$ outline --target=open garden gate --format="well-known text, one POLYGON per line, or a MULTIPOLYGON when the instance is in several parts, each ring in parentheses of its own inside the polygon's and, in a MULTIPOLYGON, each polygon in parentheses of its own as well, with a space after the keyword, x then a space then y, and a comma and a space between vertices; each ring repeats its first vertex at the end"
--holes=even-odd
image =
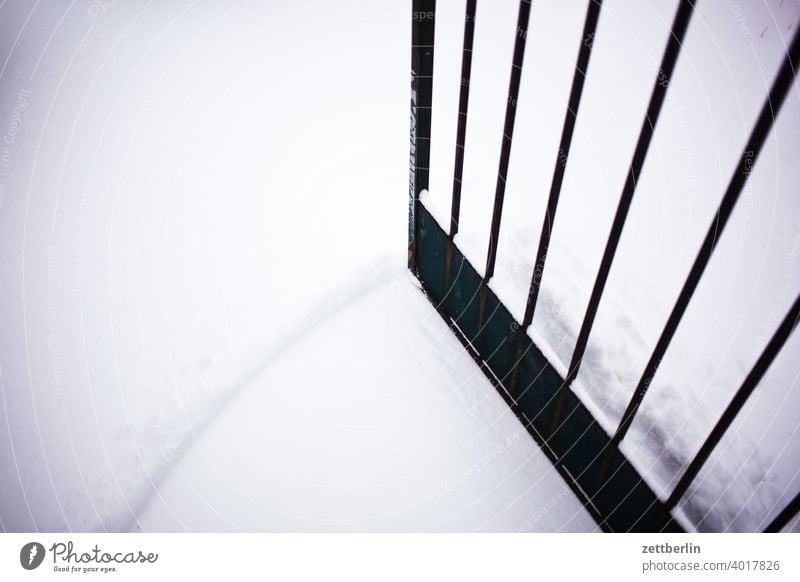
MULTIPOLYGON (((476 6, 477 0, 467 0, 466 9, 450 227, 446 233, 420 202, 420 193, 428 188, 429 176, 436 0, 413 0, 412 25, 409 239, 409 265, 435 307, 601 527, 609 531, 683 531, 670 514, 750 396, 792 332, 800 315, 799 295, 679 481, 666 500, 659 499, 619 449, 698 284, 793 82, 795 65, 800 57, 800 34, 796 31, 684 284, 615 433, 609 436, 569 387, 578 372, 635 190, 696 2, 688 0, 680 2, 655 80, 641 129, 566 377, 561 377, 528 336, 545 267, 550 238, 589 61, 603 0, 590 0, 561 135, 559 160, 555 164, 547 207, 542 227, 523 321, 518 323, 488 286, 494 270, 519 87, 531 8, 531 0, 520 0, 518 18, 485 272, 482 278, 453 242, 458 229, 476 6)), ((779 531, 799 512, 800 493, 772 521, 765 531, 779 531)))

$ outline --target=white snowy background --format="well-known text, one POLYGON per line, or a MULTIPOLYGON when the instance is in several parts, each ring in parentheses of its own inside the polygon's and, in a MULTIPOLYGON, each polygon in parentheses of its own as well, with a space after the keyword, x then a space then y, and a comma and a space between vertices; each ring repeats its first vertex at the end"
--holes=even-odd
MULTIPOLYGON (((432 311, 404 274, 407 199, 410 2, 222 1, 5 1, 0 4, 0 419, 0 530, 239 529, 401 529, 592 530, 594 525, 432 311), (243 485, 245 500, 229 508, 231 482, 243 485), (376 368, 393 370, 392 381, 382 387, 376 368), (387 402, 403 406, 381 425, 387 402), (202 464, 214 450, 221 464, 202 464)), ((670 310, 798 19, 797 0, 760 3, 699 1, 641 180, 575 389, 610 431, 615 425, 670 310)), ((800 289, 800 206, 797 199, 800 104, 795 86, 623 448, 658 492, 669 491, 800 289)), ((605 1, 531 336, 563 367, 568 361, 677 3, 605 1)), ((535 3, 524 68, 494 287, 515 315, 521 317, 587 1, 535 3)), ((759 530, 800 488, 800 438, 798 434, 797 339, 793 336, 700 478, 680 516, 686 526, 703 530, 759 530)), ((479 270, 484 262, 517 8, 514 0, 479 2, 459 244, 479 270)), ((431 190, 425 202, 446 214, 451 187, 464 0, 439 1, 431 190)))

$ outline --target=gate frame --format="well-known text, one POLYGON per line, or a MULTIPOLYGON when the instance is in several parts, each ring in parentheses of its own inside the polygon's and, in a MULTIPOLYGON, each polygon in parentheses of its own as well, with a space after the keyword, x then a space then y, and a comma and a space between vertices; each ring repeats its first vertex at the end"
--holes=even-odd
MULTIPOLYGON (((603 531, 620 532, 684 532, 670 512, 684 494, 800 320, 800 294, 794 302, 760 357, 668 498, 660 500, 619 448, 732 212, 794 79, 794 64, 800 61, 800 30, 796 32, 677 301, 616 432, 609 436, 569 386, 576 377, 640 174, 694 8, 695 0, 680 0, 630 167, 566 378, 561 377, 526 332, 532 322, 555 214, 602 1, 590 0, 563 129, 560 150, 553 177, 523 323, 519 324, 489 286, 495 263, 505 187, 530 11, 530 0, 520 0, 520 6, 486 266, 486 274, 482 277, 453 242, 458 227, 476 4, 478 0, 467 0, 451 218, 448 233, 422 204, 419 196, 429 185, 436 0, 413 0, 412 16, 408 267, 420 282, 425 294, 603 531)), ((800 493, 770 522, 765 531, 780 531, 800 510, 800 493)))

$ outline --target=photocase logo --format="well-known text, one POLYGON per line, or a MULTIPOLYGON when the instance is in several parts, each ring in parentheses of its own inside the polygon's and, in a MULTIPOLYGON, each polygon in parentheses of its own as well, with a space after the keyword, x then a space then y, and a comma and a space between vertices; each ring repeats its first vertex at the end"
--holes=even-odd
POLYGON ((45 557, 45 549, 43 545, 37 542, 29 542, 23 546, 20 552, 20 562, 23 568, 27 570, 32 570, 41 565, 45 557))

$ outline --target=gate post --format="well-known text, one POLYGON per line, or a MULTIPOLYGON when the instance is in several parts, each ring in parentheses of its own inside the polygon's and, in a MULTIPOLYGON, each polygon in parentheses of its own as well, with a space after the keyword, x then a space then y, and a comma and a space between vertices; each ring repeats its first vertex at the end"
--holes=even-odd
POLYGON ((413 0, 412 19, 410 138, 409 216, 408 245, 408 266, 416 275, 416 251, 418 206, 421 191, 428 188, 430 159, 431 118, 436 0, 413 0))

